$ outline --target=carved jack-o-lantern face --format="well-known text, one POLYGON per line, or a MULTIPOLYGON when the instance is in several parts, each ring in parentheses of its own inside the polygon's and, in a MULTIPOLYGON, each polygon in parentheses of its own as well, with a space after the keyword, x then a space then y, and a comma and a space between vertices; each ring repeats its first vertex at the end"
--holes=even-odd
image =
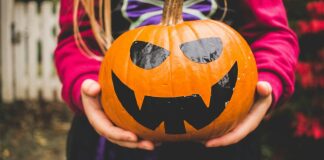
MULTIPOLYGON (((166 134, 185 134, 186 132, 184 121, 188 122, 193 127, 198 130, 208 125, 209 124, 222 113, 227 103, 230 101, 237 78, 237 62, 235 62, 229 71, 216 83, 211 86, 211 94, 208 100, 204 101, 199 93, 189 93, 179 96, 161 97, 157 95, 145 95, 143 102, 137 103, 134 91, 121 81, 112 70, 113 85, 117 96, 124 109, 138 122, 142 125, 154 131, 163 121, 166 134)), ((220 38, 210 37, 212 38, 204 38, 180 44, 179 47, 183 54, 190 60, 196 63, 206 64, 210 63, 218 58, 222 52, 223 45, 220 38)), ((130 54, 131 61, 137 66, 145 70, 150 70, 161 65, 171 55, 168 50, 155 45, 149 42, 136 41, 131 45, 130 54)))
POLYGON ((181 23, 171 26, 165 26, 155 25, 143 27, 126 32, 115 41, 107 53, 101 67, 99 81, 102 87, 102 105, 109 118, 117 125, 125 129, 129 130, 146 139, 159 140, 171 140, 206 139, 224 134, 230 130, 247 114, 253 101, 254 93, 257 77, 255 61, 248 45, 238 33, 223 23, 210 20, 201 20, 181 23))

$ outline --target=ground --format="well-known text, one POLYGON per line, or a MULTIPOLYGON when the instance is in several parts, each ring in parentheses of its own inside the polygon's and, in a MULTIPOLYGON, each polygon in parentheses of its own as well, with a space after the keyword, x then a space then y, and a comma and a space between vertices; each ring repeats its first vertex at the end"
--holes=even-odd
MULTIPOLYGON (((18 102, 8 105, 0 102, 0 160, 65 160, 65 146, 67 135, 72 117, 72 112, 61 102, 46 103, 41 101, 35 102, 18 102)), ((323 160, 324 158, 323 150, 324 146, 324 139, 315 139, 308 137, 298 137, 294 136, 294 129, 292 126, 291 120, 294 112, 289 110, 289 108, 284 110, 280 109, 277 109, 278 113, 269 120, 265 120, 260 127, 261 142, 262 160, 323 160)))
POLYGON ((68 130, 69 130, 72 113, 63 103, 59 102, 46 103, 44 102, 18 102, 9 105, 1 104, 0 109, 0 160, 65 160, 65 144, 68 130))

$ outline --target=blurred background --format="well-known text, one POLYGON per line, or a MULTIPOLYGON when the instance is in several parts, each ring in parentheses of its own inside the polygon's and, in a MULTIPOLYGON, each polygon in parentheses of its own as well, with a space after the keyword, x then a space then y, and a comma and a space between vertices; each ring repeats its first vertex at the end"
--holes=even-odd
MULTIPOLYGON (((57 36, 59 30, 57 22, 58 9, 58 0, 1 0, 0 8, 1 32, 1 78, 0 121, 0 160, 63 160, 65 156, 65 141, 70 125, 72 114, 62 101, 60 97, 61 84, 56 76, 52 60, 57 36)), ((275 110, 270 118, 263 121, 258 131, 262 138, 262 155, 264 160, 324 160, 324 154, 324 0, 284 0, 287 9, 290 25, 298 34, 301 50, 299 61, 296 70, 296 91, 291 100, 275 110)))

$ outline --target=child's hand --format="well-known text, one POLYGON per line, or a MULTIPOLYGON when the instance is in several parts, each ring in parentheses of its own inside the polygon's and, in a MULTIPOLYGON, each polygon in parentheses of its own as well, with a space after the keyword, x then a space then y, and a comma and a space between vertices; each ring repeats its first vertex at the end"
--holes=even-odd
POLYGON ((256 129, 262 120, 270 106, 272 101, 272 88, 268 82, 263 81, 259 81, 257 84, 257 98, 252 107, 249 113, 245 119, 235 128, 230 132, 220 137, 208 140, 205 144, 208 147, 214 147, 225 146, 237 143, 245 137, 251 132, 256 129))
POLYGON ((84 108, 85 113, 90 123, 94 128, 100 136, 106 137, 110 141, 118 145, 129 148, 139 148, 149 150, 153 150, 154 146, 152 142, 145 140, 138 140, 137 136, 133 133, 129 131, 126 131, 113 125, 112 123, 105 114, 102 109, 99 103, 98 95, 99 95, 101 89, 99 84, 95 81, 88 79, 82 83, 81 91, 82 101, 84 108))

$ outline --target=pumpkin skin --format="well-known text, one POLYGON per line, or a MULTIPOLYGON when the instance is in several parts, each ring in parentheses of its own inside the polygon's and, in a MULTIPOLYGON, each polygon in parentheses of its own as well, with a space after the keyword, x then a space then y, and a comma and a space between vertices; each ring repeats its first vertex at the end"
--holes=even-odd
MULTIPOLYGON (((254 99, 254 94, 257 81, 257 71, 254 57, 246 41, 233 29, 227 25, 221 22, 210 20, 198 20, 196 21, 188 21, 173 25, 168 26, 158 25, 152 25, 138 28, 125 33, 115 40, 111 47, 106 54, 101 66, 99 77, 99 82, 102 88, 101 102, 105 112, 111 121, 116 125, 126 130, 133 132, 140 137, 146 139, 156 141, 173 141, 196 140, 204 140, 223 135, 235 127, 246 115, 250 109, 254 99), (199 127, 194 126, 185 119, 182 122, 183 126, 182 130, 178 128, 174 129, 170 123, 166 124, 167 120, 163 119, 157 126, 151 128, 145 125, 128 110, 127 110, 123 104, 131 103, 135 98, 139 111, 141 111, 145 98, 156 97, 163 99, 172 100, 167 102, 173 104, 172 97, 177 98, 191 96, 198 96, 208 107, 212 100, 213 86, 227 79, 226 75, 233 71, 234 65, 236 68, 235 75, 231 78, 235 80, 235 85, 230 88, 232 92, 222 109, 218 115, 214 115, 212 120, 199 127), (181 47, 187 43, 207 39, 213 39, 219 41, 221 46, 218 55, 206 60, 190 58, 181 47), (143 60, 144 64, 136 64, 133 56, 131 52, 134 50, 134 43, 147 43, 147 42, 163 50, 166 54, 162 55, 153 62, 149 59, 155 56, 146 56, 146 60, 143 60), (116 91, 116 84, 117 82, 125 86, 119 88, 128 88, 135 94, 119 94, 126 90, 116 91)), ((154 114, 141 120, 149 123, 159 116, 158 111, 154 111, 155 105, 148 105, 154 114)), ((157 103, 153 100, 155 104, 161 108, 165 102, 157 103)), ((204 121, 204 116, 200 117, 194 117, 200 121, 204 121)), ((224 97, 225 93, 218 94, 214 97, 224 97)), ((181 118, 181 113, 169 113, 173 116, 178 114, 181 118)), ((189 104, 190 107, 195 107, 195 104, 189 104)), ((195 115, 195 111, 190 114, 195 115)), ((177 106, 176 102, 173 106, 177 106)))

